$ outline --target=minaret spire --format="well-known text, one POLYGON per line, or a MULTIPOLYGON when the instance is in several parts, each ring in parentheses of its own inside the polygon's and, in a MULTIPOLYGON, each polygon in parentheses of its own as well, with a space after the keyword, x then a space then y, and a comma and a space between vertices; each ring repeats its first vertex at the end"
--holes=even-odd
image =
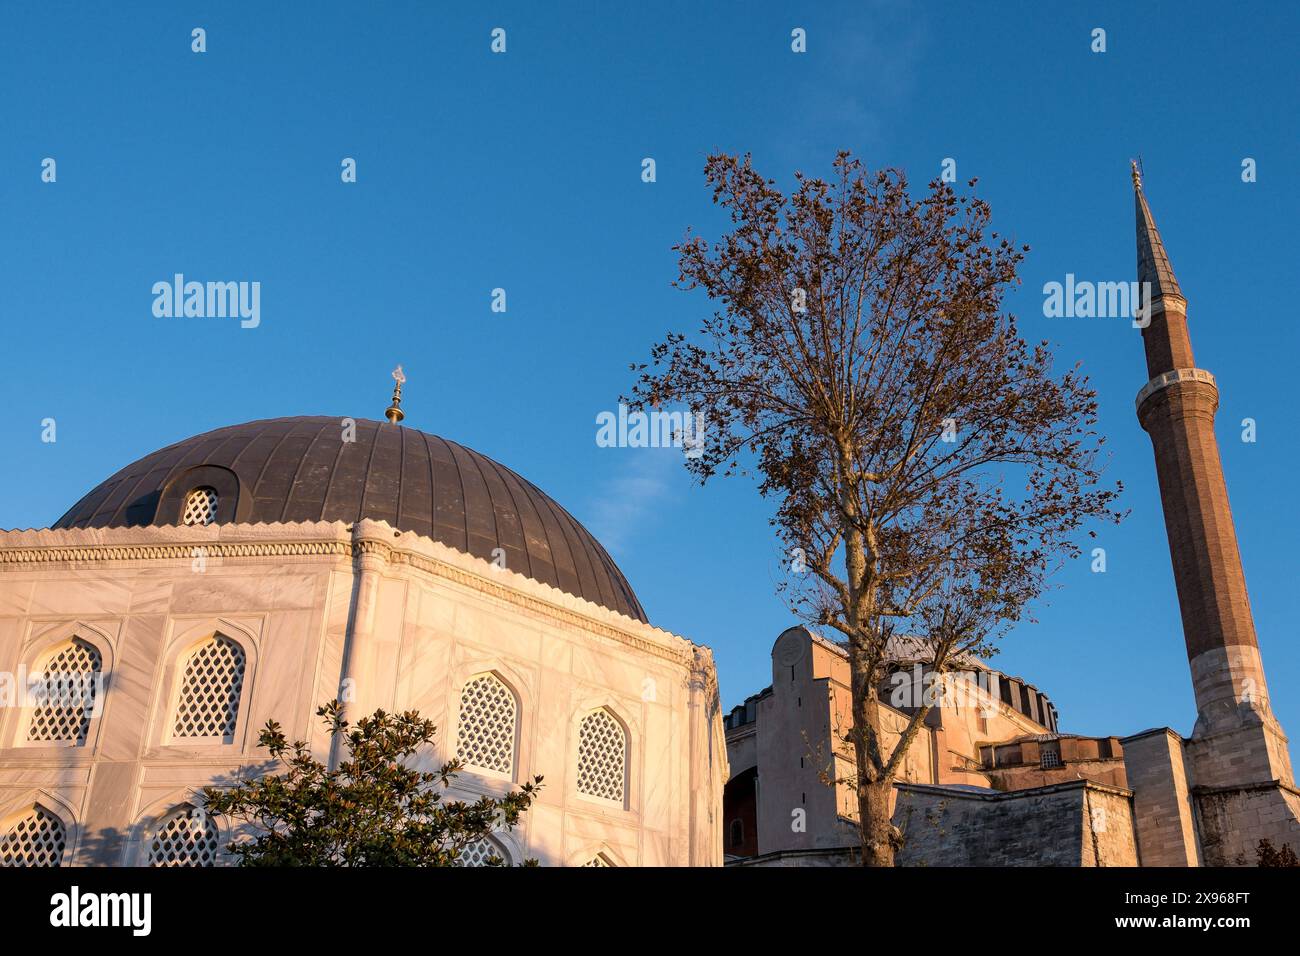
POLYGON ((1181 369, 1195 369, 1195 364, 1186 322, 1187 305, 1145 195, 1140 164, 1135 159, 1132 163, 1132 177, 1135 198, 1138 298, 1143 307, 1139 324, 1142 330, 1150 379, 1154 382, 1159 376, 1181 369))
POLYGON ((1141 171, 1138 163, 1135 159, 1132 163, 1132 176, 1135 194, 1137 236, 1138 278, 1139 283, 1149 283, 1150 297, 1152 301, 1167 295, 1182 297, 1181 291, 1152 214, 1143 192, 1141 171))

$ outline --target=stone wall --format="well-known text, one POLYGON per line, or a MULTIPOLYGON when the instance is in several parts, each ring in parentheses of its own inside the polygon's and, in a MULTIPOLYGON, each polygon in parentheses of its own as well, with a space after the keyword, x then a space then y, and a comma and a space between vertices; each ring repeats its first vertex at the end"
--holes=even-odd
POLYGON ((894 821, 904 834, 904 845, 896 860, 902 866, 1130 866, 1137 865, 1130 792, 1081 781, 1030 790, 996 794, 938 787, 899 784, 894 821))
POLYGON ((1082 866, 1121 867, 1134 867, 1139 865, 1131 791, 1115 788, 1090 786, 1084 789, 1085 814, 1082 822, 1085 830, 1082 866))
POLYGON ((1199 850, 1182 739, 1169 728, 1160 728, 1123 739, 1124 757, 1129 785, 1134 794, 1133 803, 1140 858, 1144 866, 1199 866, 1199 850))
POLYGON ((1211 866, 1256 865, 1259 841, 1267 838, 1276 850, 1289 843, 1292 850, 1300 852, 1300 790, 1276 782, 1238 787, 1198 788, 1193 791, 1199 817, 1204 862, 1211 866))

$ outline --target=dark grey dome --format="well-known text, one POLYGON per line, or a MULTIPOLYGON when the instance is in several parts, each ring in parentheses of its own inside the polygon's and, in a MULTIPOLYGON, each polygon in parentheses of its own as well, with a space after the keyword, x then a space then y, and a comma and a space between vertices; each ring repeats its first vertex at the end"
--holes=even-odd
POLYGON ((507 568, 640 621, 648 620, 630 585, 600 543, 565 510, 531 483, 489 458, 453 442, 399 425, 357 419, 354 442, 344 442, 341 419, 320 416, 270 419, 216 429, 159 450, 127 466, 92 490, 55 523, 54 528, 89 528, 179 524, 186 497, 196 487, 212 487, 218 495, 215 523, 384 520, 397 529, 421 534, 476 557, 491 561, 497 548, 503 549, 507 568))

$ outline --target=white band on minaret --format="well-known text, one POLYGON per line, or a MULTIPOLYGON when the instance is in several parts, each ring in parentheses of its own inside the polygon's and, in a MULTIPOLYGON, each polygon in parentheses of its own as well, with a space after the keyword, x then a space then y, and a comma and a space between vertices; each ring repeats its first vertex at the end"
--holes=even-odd
POLYGON ((1135 406, 1139 409, 1149 396, 1174 384, 1185 381, 1196 381, 1206 383, 1214 387, 1217 394, 1217 384, 1214 376, 1206 370, 1197 368, 1182 368, 1166 372, 1152 379, 1140 389, 1135 400, 1135 406))
MULTIPOLYGON (((1138 308, 1135 319, 1152 318, 1156 315, 1166 312, 1187 318, 1187 302, 1183 297, 1169 293, 1155 297, 1146 308, 1138 308)), ((1146 328, 1140 324, 1139 328, 1146 328)))

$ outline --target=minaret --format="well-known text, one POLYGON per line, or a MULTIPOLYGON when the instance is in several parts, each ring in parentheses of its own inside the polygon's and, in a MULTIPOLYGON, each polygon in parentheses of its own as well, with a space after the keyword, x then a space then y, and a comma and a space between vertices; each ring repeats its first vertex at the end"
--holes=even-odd
POLYGON ((1292 782, 1286 739, 1272 714, 1214 428, 1219 395, 1214 376, 1195 365, 1188 329, 1187 306, 1143 191, 1137 164, 1133 168, 1137 229, 1138 282, 1144 293, 1143 336, 1149 380, 1136 396, 1137 416, 1152 440, 1168 539, 1198 713, 1192 737, 1193 773, 1198 786, 1220 786, 1275 779, 1292 782))

